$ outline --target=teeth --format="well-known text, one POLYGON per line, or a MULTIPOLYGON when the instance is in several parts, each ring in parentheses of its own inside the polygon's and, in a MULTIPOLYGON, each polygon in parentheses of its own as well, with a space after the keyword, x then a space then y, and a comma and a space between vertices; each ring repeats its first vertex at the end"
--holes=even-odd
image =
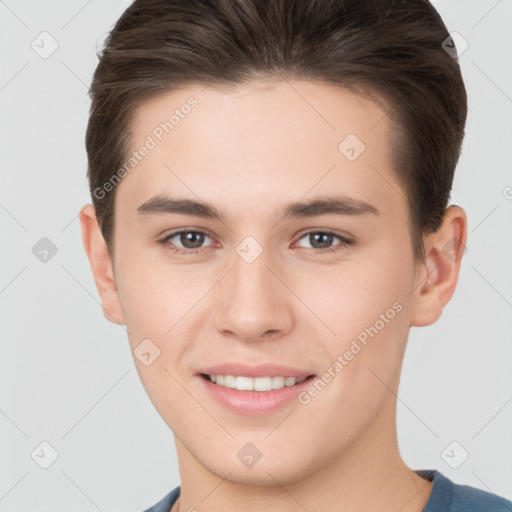
POLYGON ((269 391, 295 385, 304 381, 306 377, 297 378, 293 377, 263 377, 253 378, 244 376, 222 375, 208 375, 210 380, 218 385, 239 390, 269 391))

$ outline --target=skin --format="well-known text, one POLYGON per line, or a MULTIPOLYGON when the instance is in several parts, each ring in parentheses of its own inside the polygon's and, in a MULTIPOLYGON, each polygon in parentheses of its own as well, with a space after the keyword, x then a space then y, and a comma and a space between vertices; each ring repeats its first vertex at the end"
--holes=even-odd
POLYGON ((467 218, 462 207, 449 206, 440 229, 425 237, 426 261, 415 263, 408 226, 408 203, 392 168, 390 143, 393 133, 391 122, 379 106, 351 92, 318 83, 290 81, 259 82, 229 90, 192 86, 155 97, 140 106, 132 124, 134 150, 173 111, 194 95, 199 104, 116 186, 114 258, 107 251, 92 205, 84 205, 80 214, 83 240, 107 319, 127 326, 132 351, 148 337, 162 352, 149 367, 134 359, 142 382, 153 404, 174 433, 182 487, 179 510, 269 511, 324 510, 412 512, 424 509, 432 486, 409 469, 399 454, 396 430, 396 396, 409 327, 434 324, 455 291, 467 235, 467 218), (307 406, 295 401, 274 413, 254 418, 230 412, 209 397, 196 373, 202 366, 229 361, 256 363, 277 362, 322 375, 349 347, 359 333, 376 322, 396 301, 402 308, 307 406), (354 216, 326 214, 317 217, 282 219, 279 212, 289 202, 343 194, 372 204, 380 213, 354 216), (225 222, 177 213, 141 215, 136 209, 157 194, 206 201, 225 213, 225 222), (168 249, 193 247, 178 235, 162 244, 160 240, 180 228, 207 230, 208 234, 198 252, 183 256, 168 249), (353 163, 338 151, 338 145, 351 132, 364 142, 366 149, 353 163), (335 236, 330 243, 331 252, 315 253, 315 239, 306 235, 330 230, 355 242, 346 246, 335 236), (235 250, 246 236, 253 236, 264 250, 254 262, 248 264, 235 250), (249 441, 257 446, 263 457, 249 469, 235 455, 249 441), (445 248, 454 243, 451 255, 445 248))

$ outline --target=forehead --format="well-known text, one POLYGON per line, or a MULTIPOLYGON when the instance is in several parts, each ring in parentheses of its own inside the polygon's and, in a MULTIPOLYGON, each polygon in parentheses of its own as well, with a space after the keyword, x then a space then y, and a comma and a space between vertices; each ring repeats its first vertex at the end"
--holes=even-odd
POLYGON ((353 92, 329 85, 298 80, 285 80, 276 82, 255 82, 250 85, 218 88, 195 85, 161 94, 143 103, 136 111, 130 128, 132 134, 130 152, 148 148, 119 185, 120 201, 131 200, 135 208, 153 195, 162 193, 207 199, 225 206, 227 201, 234 206, 246 207, 253 202, 261 206, 262 196, 268 203, 295 200, 310 193, 325 194, 333 191, 379 203, 383 211, 390 197, 396 201, 400 187, 392 167, 392 146, 393 136, 390 120, 381 106, 353 92))

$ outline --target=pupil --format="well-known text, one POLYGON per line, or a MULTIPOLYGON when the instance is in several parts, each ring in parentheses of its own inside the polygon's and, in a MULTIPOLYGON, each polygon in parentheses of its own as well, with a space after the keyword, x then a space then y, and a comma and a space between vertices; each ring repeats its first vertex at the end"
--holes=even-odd
POLYGON ((182 233, 180 237, 180 241, 184 247, 192 249, 200 247, 204 241, 204 234, 196 232, 190 232, 186 233, 182 233))
POLYGON ((332 244, 333 238, 334 235, 325 233, 317 233, 310 235, 310 242, 312 246, 312 247, 321 249, 323 248, 327 248, 332 244), (314 245, 318 242, 320 244, 320 248, 314 245))

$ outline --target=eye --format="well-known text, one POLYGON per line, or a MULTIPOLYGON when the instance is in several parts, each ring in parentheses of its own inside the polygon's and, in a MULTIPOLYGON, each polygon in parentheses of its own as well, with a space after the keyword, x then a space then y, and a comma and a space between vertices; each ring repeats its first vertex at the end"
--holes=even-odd
POLYGON ((306 239, 309 244, 309 248, 313 249, 317 253, 333 252, 341 249, 346 246, 352 245, 354 242, 347 238, 329 231, 312 231, 303 235, 298 241, 306 239), (334 246, 332 245, 336 238, 341 242, 334 246))
POLYGON ((183 254, 193 254, 199 252, 203 249, 203 244, 206 238, 213 242, 211 237, 205 232, 201 230, 181 230, 168 235, 159 242, 166 247, 166 249, 174 253, 183 254))
MULTIPOLYGON (((204 252, 205 247, 203 244, 208 240, 213 243, 213 240, 206 231, 200 230, 181 230, 169 234, 159 241, 166 249, 173 253, 184 255, 189 255, 197 253, 204 252)), ((330 231, 311 231, 301 236, 299 241, 305 239, 309 244, 309 248, 319 254, 341 250, 345 247, 354 244, 352 240, 330 231), (336 239, 340 242, 334 245, 332 245, 336 239)))

